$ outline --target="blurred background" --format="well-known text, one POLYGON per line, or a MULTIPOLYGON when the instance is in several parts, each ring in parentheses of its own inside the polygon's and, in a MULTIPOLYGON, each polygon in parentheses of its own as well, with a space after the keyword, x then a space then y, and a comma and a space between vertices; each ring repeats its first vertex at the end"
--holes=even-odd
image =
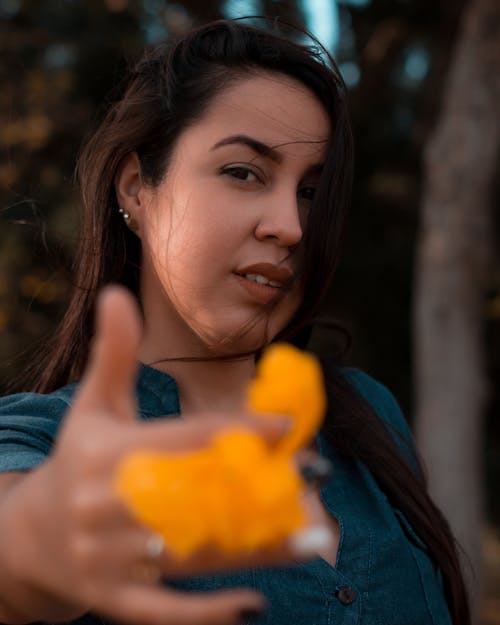
MULTIPOLYGON (((499 195, 500 89, 500 1, 491 0, 187 0, 0 0, 0 393, 22 388, 22 371, 61 317, 71 286, 69 270, 78 235, 78 194, 71 177, 80 141, 101 113, 103 99, 144 45, 163 39, 215 18, 257 15, 276 16, 309 29, 334 56, 348 87, 356 145, 356 167, 351 221, 343 261, 323 311, 348 326, 355 342, 346 363, 364 369, 391 388, 412 425, 428 470, 431 490, 448 517, 476 573, 468 576, 477 624, 500 623, 500 327, 499 195)), ((311 346, 325 354, 335 348, 335 338, 318 328, 311 346)))

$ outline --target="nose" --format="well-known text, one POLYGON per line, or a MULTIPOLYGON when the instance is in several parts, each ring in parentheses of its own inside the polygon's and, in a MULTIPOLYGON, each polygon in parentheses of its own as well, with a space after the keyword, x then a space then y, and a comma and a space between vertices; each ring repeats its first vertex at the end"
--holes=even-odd
POLYGON ((276 193, 268 201, 263 203, 259 221, 255 229, 255 237, 261 241, 273 239, 282 247, 293 248, 297 246, 301 240, 303 235, 303 229, 300 217, 297 197, 295 192, 293 193, 276 193))

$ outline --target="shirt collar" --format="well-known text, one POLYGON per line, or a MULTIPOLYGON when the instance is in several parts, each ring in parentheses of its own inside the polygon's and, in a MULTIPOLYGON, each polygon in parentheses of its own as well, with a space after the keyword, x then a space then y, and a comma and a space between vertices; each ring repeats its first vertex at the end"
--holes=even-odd
POLYGON ((180 406, 178 386, 174 378, 162 371, 141 363, 139 370, 137 384, 137 392, 139 403, 139 411, 144 418, 152 418, 180 414, 180 406))

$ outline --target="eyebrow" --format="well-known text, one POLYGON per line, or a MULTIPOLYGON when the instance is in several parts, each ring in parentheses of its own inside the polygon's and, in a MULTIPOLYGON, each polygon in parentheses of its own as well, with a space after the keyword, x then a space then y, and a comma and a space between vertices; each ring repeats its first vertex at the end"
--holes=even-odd
POLYGON ((221 140, 214 145, 211 149, 212 150, 228 145, 237 144, 242 144, 248 146, 255 152, 260 155, 268 158, 278 163, 282 161, 282 157, 277 150, 262 142, 246 135, 233 135, 221 140))
MULTIPOLYGON (((209 150, 211 151, 224 146, 235 144, 241 144, 249 147, 258 154, 279 163, 283 162, 283 156, 274 148, 258 140, 246 135, 233 135, 219 141, 209 150)), ((321 174, 325 164, 321 162, 319 163, 315 163, 308 167, 308 173, 321 174)))

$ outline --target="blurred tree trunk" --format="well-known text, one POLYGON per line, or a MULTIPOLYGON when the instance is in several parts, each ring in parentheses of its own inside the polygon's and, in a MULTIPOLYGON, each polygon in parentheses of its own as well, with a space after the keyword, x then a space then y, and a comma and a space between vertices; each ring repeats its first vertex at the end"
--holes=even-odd
POLYGON ((482 414, 487 397, 482 336, 483 302, 487 270, 492 252, 492 187, 497 164, 500 132, 500 0, 471 0, 465 10, 449 72, 444 88, 441 112, 425 153, 425 178, 420 232, 417 250, 414 322, 416 393, 416 434, 419 447, 428 470, 431 493, 449 520, 457 538, 465 550, 473 571, 465 565, 473 610, 477 614, 481 596, 481 532, 483 506, 482 479, 482 414))

